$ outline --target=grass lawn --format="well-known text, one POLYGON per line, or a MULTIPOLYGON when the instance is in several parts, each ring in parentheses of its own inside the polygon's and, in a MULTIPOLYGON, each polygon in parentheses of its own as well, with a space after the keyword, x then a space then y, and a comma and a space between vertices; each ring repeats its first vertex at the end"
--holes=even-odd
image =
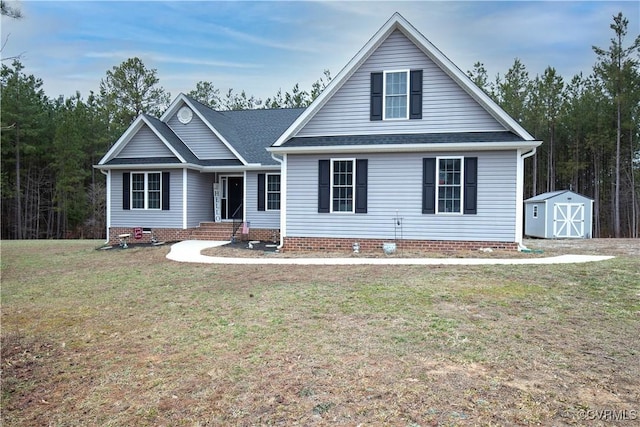
POLYGON ((239 266, 179 264, 165 259, 169 247, 98 251, 99 241, 2 241, 1 250, 2 425, 10 426, 198 426, 327 425, 400 426, 609 425, 614 416, 623 420, 618 425, 638 425, 640 409, 640 257, 620 251, 614 260, 583 264, 528 266, 239 266))

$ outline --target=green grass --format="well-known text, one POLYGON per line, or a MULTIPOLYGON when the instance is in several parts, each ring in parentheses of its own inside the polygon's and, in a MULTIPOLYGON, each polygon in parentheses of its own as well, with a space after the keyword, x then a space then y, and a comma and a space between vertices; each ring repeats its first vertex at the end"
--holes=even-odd
POLYGON ((2 420, 5 425, 27 426, 124 425, 402 425, 570 425, 585 422, 579 419, 579 409, 637 410, 640 397, 640 259, 621 255, 610 261, 582 264, 531 266, 236 266, 179 264, 165 259, 168 247, 99 251, 97 241, 3 241, 1 247, 2 301, 2 420))

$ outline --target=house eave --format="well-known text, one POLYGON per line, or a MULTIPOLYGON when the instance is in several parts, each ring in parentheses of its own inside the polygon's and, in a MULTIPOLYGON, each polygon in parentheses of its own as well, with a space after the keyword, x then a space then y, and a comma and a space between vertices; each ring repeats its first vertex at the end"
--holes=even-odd
POLYGON ((162 163, 157 163, 153 164, 130 164, 108 165, 101 164, 93 165, 93 168, 100 170, 157 170, 161 169, 165 170, 170 169, 187 169, 199 171, 204 173, 219 172, 238 172, 253 171, 272 170, 276 171, 281 169, 279 165, 271 165, 253 164, 233 166, 206 166, 189 163, 172 164, 162 163))
POLYGON ((321 146, 299 147, 289 147, 283 146, 267 148, 268 151, 275 154, 321 154, 334 153, 338 154, 359 153, 379 153, 402 152, 439 152, 462 151, 484 151, 507 150, 526 150, 535 148, 541 145, 542 141, 526 141, 517 143, 509 142, 456 143, 413 144, 393 144, 383 145, 375 144, 367 145, 321 146))

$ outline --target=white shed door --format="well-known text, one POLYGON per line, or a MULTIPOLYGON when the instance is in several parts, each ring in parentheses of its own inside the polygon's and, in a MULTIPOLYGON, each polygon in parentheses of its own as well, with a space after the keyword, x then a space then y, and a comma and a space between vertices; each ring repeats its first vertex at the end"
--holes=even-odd
POLYGON ((554 206, 554 237, 559 238, 580 238, 584 237, 584 204, 556 203, 554 206))

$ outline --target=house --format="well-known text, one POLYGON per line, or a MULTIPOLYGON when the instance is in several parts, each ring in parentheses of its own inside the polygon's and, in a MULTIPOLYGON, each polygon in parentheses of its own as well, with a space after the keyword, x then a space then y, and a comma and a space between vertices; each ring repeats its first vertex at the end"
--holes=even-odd
POLYGON ((517 248, 522 238, 524 161, 541 144, 509 116, 444 55, 399 14, 394 14, 331 82, 322 93, 306 110, 214 111, 181 94, 159 120, 142 114, 97 165, 107 176, 109 240, 136 227, 158 234, 165 241, 206 236, 201 230, 243 221, 249 239, 277 238, 286 250, 350 249, 357 242, 362 250, 379 249, 385 241, 400 240, 401 247, 431 249, 517 248))
POLYGON ((280 225, 280 164, 266 150, 305 109, 228 111, 218 112, 181 93, 172 103, 164 114, 158 119, 144 114, 139 116, 104 156, 96 167, 106 175, 108 241, 115 243, 120 235, 127 233, 145 243, 154 237, 159 240, 174 241, 196 238, 227 240, 246 222, 250 222, 252 239, 268 240, 276 238, 280 225))
POLYGON ((593 199, 568 190, 557 191, 544 193, 525 200, 525 235, 533 237, 546 238, 592 238, 593 199))

